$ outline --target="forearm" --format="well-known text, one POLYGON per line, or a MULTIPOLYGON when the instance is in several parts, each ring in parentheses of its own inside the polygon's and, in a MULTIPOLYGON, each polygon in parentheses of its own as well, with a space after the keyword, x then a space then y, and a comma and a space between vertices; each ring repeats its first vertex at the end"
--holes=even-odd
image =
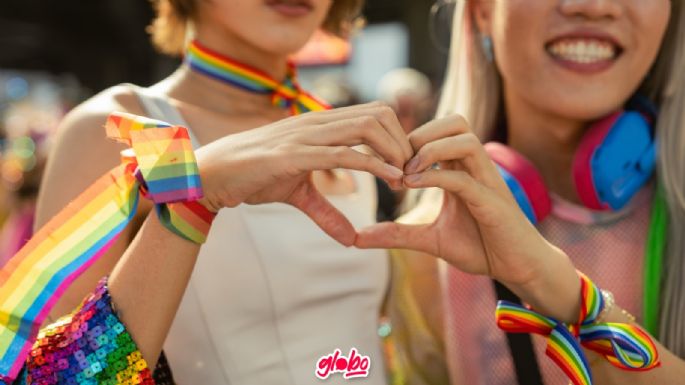
POLYGON ((177 236, 162 226, 153 211, 148 217, 141 229, 114 269, 109 280, 110 293, 122 322, 126 325, 143 356, 150 366, 154 367, 192 272, 200 246, 177 236))
MULTIPOLYGON (((529 304, 539 313, 562 321, 567 324, 577 323, 580 306, 580 283, 575 268, 568 257, 564 253, 558 250, 549 255, 543 266, 544 271, 539 274, 539 278, 526 285, 511 285, 510 287, 524 302, 529 304)), ((645 371, 634 371, 617 368, 606 359, 594 352, 585 349, 595 384, 607 385, 630 384, 641 385, 668 384, 677 383, 685 377, 685 362, 670 352, 652 337, 658 351, 661 364, 659 367, 645 371)), ((620 304, 616 304, 608 310, 601 322, 625 323, 629 324, 633 321, 620 309, 620 304)))
POLYGON ((556 247, 551 247, 552 251, 541 258, 542 262, 534 278, 523 284, 514 285, 502 282, 524 302, 530 305, 538 312, 561 321, 567 324, 577 323, 580 309, 580 284, 575 267, 568 256, 556 247))

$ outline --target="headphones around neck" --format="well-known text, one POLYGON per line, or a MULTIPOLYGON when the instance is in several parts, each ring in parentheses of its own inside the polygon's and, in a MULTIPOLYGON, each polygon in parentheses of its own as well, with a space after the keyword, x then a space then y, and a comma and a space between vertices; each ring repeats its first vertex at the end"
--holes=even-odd
MULTIPOLYGON (((630 200, 650 179, 656 166, 656 144, 654 130, 657 114, 656 108, 645 98, 636 95, 628 104, 625 109, 614 113, 592 124, 583 136, 574 156, 573 165, 573 178, 577 193, 584 206, 594 210, 621 210, 630 200)), ((535 225, 540 222, 552 211, 552 202, 542 177, 531 162, 522 155, 506 145, 495 142, 485 144, 486 150, 495 163, 522 210, 535 225)))

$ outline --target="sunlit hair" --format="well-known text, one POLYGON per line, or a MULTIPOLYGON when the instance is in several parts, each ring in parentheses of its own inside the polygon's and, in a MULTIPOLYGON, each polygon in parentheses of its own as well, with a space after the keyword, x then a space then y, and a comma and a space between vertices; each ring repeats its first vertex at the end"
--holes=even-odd
MULTIPOLYGON (((187 27, 196 15, 197 7, 200 0, 151 0, 156 11, 156 16, 149 28, 155 47, 164 53, 172 55, 181 55, 185 48, 187 27)), ((322 27, 326 31, 339 36, 344 37, 357 25, 364 0, 334 0, 322 27)))
MULTIPOLYGON (((660 339, 671 351, 685 358, 685 278, 685 27, 685 8, 681 1, 671 1, 671 19, 658 57, 649 75, 641 86, 641 92, 656 102, 660 109, 657 131, 659 145, 658 178, 665 191, 669 209, 669 229, 667 249, 664 259, 664 278, 662 284, 662 295, 660 339)), ((456 113, 463 114, 483 141, 491 138, 498 123, 503 119, 502 94, 501 80, 495 65, 487 61, 480 44, 481 37, 466 1, 457 1, 453 17, 451 45, 447 75, 438 109, 438 117, 456 113)))

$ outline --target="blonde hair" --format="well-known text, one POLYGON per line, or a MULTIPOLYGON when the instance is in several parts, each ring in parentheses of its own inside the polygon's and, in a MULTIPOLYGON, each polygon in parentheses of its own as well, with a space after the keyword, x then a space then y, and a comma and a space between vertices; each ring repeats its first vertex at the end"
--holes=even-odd
MULTIPOLYGON (((186 43, 186 34, 189 23, 196 17, 197 9, 199 0, 151 0, 157 15, 147 30, 152 36, 152 41, 156 48, 162 52, 171 55, 181 55, 184 51, 186 43)), ((364 0, 334 0, 322 27, 325 31, 345 38, 360 21, 359 17, 364 0)))
MULTIPOLYGON (((685 214, 685 8, 680 1, 672 1, 671 19, 659 54, 650 73, 641 86, 641 92, 652 99, 661 108, 656 131, 659 145, 658 178, 664 190, 669 212, 668 236, 664 260, 664 276, 662 280, 662 296, 660 330, 660 339, 671 351, 685 358, 685 323, 682 318, 685 312, 685 214)), ((456 113, 463 115, 482 139, 491 139, 498 124, 504 117, 501 96, 501 80, 495 65, 487 60, 480 46, 480 35, 466 1, 457 1, 455 5, 448 70, 437 114, 441 116, 456 113)))

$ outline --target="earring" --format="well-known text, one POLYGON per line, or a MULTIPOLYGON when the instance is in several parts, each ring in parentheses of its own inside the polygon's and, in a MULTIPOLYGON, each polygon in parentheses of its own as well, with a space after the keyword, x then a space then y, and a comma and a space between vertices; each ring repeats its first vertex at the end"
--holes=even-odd
POLYGON ((491 64, 494 60, 494 52, 492 39, 491 37, 486 35, 482 35, 481 40, 481 47, 483 51, 483 53, 486 59, 491 64))

